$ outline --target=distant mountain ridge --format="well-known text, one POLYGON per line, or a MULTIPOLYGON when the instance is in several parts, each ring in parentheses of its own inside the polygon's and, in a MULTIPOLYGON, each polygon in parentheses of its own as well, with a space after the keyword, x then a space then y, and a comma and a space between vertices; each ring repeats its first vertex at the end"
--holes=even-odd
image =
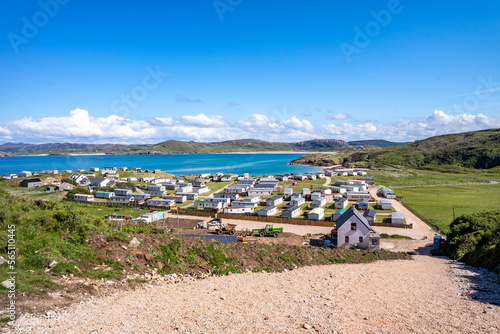
MULTIPOLYGON (((500 129, 489 129, 484 130, 435 136, 404 145, 396 145, 374 150, 365 145, 363 150, 346 151, 333 154, 316 153, 303 156, 290 162, 290 164, 321 166, 327 166, 336 164, 357 163, 366 163, 368 158, 371 162, 394 166, 401 166, 413 168, 433 168, 447 166, 453 171, 452 167, 463 168, 489 169, 500 165, 500 129)), ((349 144, 373 144, 384 145, 384 141, 357 141, 349 144)))
POLYGON ((72 154, 83 153, 130 154, 172 154, 195 153, 217 153, 240 152, 256 152, 289 151, 293 152, 312 151, 334 151, 354 149, 361 145, 367 148, 387 147, 401 145, 401 143, 391 142, 380 140, 373 140, 349 142, 335 139, 316 139, 292 143, 280 142, 272 142, 256 139, 241 139, 218 142, 199 143, 192 141, 184 141, 170 140, 154 144, 134 144, 130 145, 114 144, 97 144, 63 143, 29 144, 8 142, 0 145, 0 152, 12 154, 72 154))

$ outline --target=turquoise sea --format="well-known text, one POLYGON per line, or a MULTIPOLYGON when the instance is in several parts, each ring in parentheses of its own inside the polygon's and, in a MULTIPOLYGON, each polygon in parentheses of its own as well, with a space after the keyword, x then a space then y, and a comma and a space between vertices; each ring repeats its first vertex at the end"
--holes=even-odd
POLYGON ((0 174, 13 173, 24 171, 37 171, 58 169, 60 172, 65 170, 88 169, 92 167, 126 167, 130 168, 137 167, 144 169, 159 169, 177 176, 182 175, 219 172, 240 174, 247 173, 254 175, 311 172, 321 170, 314 167, 286 165, 286 163, 303 155, 304 154, 274 154, 191 154, 169 155, 97 155, 93 156, 87 155, 61 156, 25 156, 0 158, 0 174))

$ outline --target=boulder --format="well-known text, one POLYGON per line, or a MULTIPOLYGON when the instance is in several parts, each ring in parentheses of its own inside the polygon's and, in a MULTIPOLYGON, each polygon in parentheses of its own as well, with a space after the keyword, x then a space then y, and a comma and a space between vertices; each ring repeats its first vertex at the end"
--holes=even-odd
POLYGON ((134 248, 139 246, 140 244, 139 240, 135 237, 130 241, 130 242, 128 246, 129 247, 130 247, 134 248))

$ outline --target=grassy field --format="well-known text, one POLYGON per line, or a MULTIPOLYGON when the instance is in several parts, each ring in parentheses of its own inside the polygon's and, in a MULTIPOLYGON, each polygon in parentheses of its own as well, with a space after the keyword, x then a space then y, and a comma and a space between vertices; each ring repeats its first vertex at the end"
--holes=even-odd
POLYGON ((464 214, 468 214, 485 210, 491 210, 500 209, 500 184, 495 184, 491 185, 468 185, 450 186, 420 187, 395 189, 395 194, 407 204, 429 219, 444 231, 447 231, 449 226, 453 219, 453 205, 455 208, 455 216, 457 217, 464 214))
POLYGON ((428 172, 404 170, 405 171, 397 170, 373 170, 368 173, 373 177, 377 184, 381 184, 388 187, 407 186, 430 185, 455 184, 461 184, 485 182, 474 178, 480 176, 477 174, 448 174, 428 171, 428 172))

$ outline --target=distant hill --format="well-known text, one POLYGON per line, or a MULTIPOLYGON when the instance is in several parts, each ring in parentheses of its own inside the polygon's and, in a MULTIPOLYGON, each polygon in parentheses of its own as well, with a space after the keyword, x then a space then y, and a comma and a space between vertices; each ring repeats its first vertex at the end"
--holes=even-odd
MULTIPOLYGON (((202 153, 247 152, 261 152, 284 151, 297 152, 312 151, 325 152, 346 150, 355 148, 360 144, 351 144, 341 140, 331 139, 317 139, 293 143, 277 142, 271 142, 255 139, 242 139, 217 142, 201 143, 190 141, 188 142, 184 141, 170 140, 155 144, 139 144, 131 145, 109 144, 86 144, 64 143, 36 144, 12 143, 7 143, 0 145, 0 152, 15 154, 29 154, 33 153, 40 154, 99 153, 116 154, 179 154, 202 153)), ((375 140, 370 144, 368 140, 362 142, 371 147, 378 147, 375 143, 379 143, 385 147, 392 144, 396 145, 400 143, 393 143, 381 140, 375 140)))
MULTIPOLYGON (((354 150, 344 151, 334 154, 324 154, 318 153, 306 155, 290 162, 290 164, 321 166, 327 166, 336 164, 359 163, 366 163, 366 158, 373 162, 396 166, 419 168, 447 167, 450 172, 456 167, 484 169, 500 166, 500 129, 485 130, 437 136, 407 144, 377 149, 367 149, 361 144, 370 142, 380 145, 384 145, 384 141, 365 141, 349 142, 353 148, 360 143, 364 150, 354 150)), ((400 144, 388 142, 388 144, 400 144)))
POLYGON ((500 129, 485 130, 437 136, 402 146, 398 146, 387 148, 369 153, 369 158, 380 163, 416 167, 420 167, 430 165, 454 165, 467 168, 491 168, 500 165, 500 129))
POLYGON ((385 140, 364 140, 360 141, 349 141, 348 144, 352 146, 363 146, 363 148, 383 148, 406 145, 410 143, 408 142, 393 142, 385 140))

